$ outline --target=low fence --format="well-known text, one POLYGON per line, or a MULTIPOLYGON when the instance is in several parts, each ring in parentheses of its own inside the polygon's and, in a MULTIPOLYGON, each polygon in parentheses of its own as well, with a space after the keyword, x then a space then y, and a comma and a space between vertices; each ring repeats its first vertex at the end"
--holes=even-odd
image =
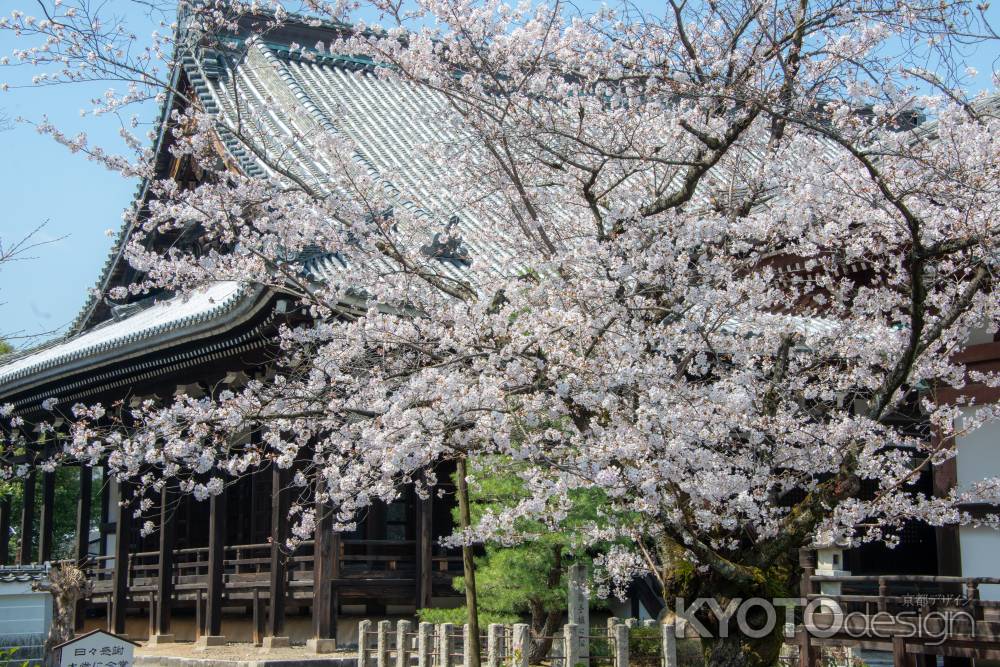
POLYGON ((41 664, 43 659, 45 635, 36 634, 26 634, 24 635, 6 635, 0 636, 0 667, 23 667, 27 665, 34 667, 41 664))
MULTIPOLYGON (((640 624, 633 619, 624 622, 612 617, 607 624, 607 632, 599 634, 584 634, 582 626, 567 623, 559 633, 551 637, 534 637, 535 641, 552 639, 552 649, 545 661, 554 667, 626 667, 640 665, 655 667, 678 667, 678 643, 674 624, 657 625, 654 620, 640 624)), ((468 667, 472 664, 473 642, 467 640, 469 633, 468 625, 419 623, 416 627, 409 621, 381 621, 376 624, 366 620, 359 624, 358 667, 410 667, 414 658, 418 667, 468 667)), ((480 639, 481 662, 488 667, 528 667, 532 639, 528 624, 490 624, 480 639)))

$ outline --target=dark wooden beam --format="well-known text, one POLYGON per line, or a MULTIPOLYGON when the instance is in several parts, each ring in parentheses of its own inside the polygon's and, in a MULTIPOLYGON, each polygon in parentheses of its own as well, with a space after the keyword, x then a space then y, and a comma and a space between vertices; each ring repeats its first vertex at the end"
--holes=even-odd
POLYGON ((51 562, 53 542, 53 529, 55 494, 55 472, 43 472, 42 481, 43 488, 39 540, 38 559, 39 563, 51 562))
POLYGON ((34 529, 35 491, 35 480, 36 474, 33 467, 28 470, 24 479, 22 499, 21 528, 18 562, 22 564, 29 564, 32 559, 32 548, 34 529))
POLYGON ((336 611, 333 607, 333 597, 334 561, 339 559, 339 554, 335 552, 333 525, 333 512, 328 503, 317 502, 316 507, 317 520, 314 542, 313 621, 313 636, 317 639, 334 639, 336 635, 336 611))
MULTIPOLYGON (((126 609, 128 600, 131 530, 133 510, 131 506, 125 507, 119 505, 114 554, 114 575, 112 593, 112 612, 110 632, 117 634, 124 634, 126 629, 126 609)), ((119 487, 119 499, 124 500, 128 498, 132 487, 126 482, 120 482, 119 487)))
MULTIPOLYGON (((89 546, 91 511, 92 493, 92 467, 81 465, 79 469, 79 493, 77 505, 76 528, 75 558, 80 567, 84 567, 89 557, 89 546)), ((87 598, 82 598, 77 601, 75 620, 75 629, 79 630, 83 628, 87 605, 87 598)))
POLYGON ((173 553, 174 548, 176 521, 176 509, 173 505, 176 498, 169 483, 165 483, 161 490, 161 500, 159 530, 159 566, 157 582, 156 634, 161 635, 171 635, 174 572, 173 553))
MULTIPOLYGON (((961 554, 959 529, 951 524, 934 528, 935 533, 937 554, 937 574, 942 575, 961 576, 961 554)), ((935 497, 947 497, 957 485, 957 462, 953 456, 938 466, 933 466, 931 471, 932 479, 932 489, 935 497)), ((954 449, 955 443, 953 437, 942 443, 936 432, 933 437, 935 447, 954 449)))
POLYGON ((0 500, 0 565, 8 565, 10 555, 9 550, 11 515, 11 501, 9 496, 5 495, 0 500))
POLYGON ((206 635, 213 637, 221 636, 221 611, 223 602, 224 584, 224 553, 226 534, 226 502, 228 489, 224 489, 220 494, 212 496, 210 500, 208 571, 208 584, 206 610, 206 635))
POLYGON ((282 550, 288 534, 288 493, 286 488, 288 480, 288 470, 280 468, 272 462, 272 501, 269 608, 267 624, 267 636, 274 637, 283 636, 285 619, 286 575, 286 562, 282 550))

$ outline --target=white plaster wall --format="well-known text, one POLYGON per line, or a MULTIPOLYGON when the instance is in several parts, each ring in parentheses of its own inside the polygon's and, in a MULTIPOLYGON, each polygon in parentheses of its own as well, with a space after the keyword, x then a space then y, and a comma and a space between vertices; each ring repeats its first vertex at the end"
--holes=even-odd
POLYGON ((991 324, 988 325, 974 328, 965 344, 967 345, 973 345, 994 342, 994 335, 996 331, 995 325, 991 324))
POLYGON ((15 582, 17 583, 0 583, 0 637, 15 635, 47 635, 51 617, 51 596, 47 593, 30 591, 30 583, 15 582))
MULTIPOLYGON (((966 435, 956 438, 957 456, 957 480, 959 489, 966 489, 970 483, 989 477, 1000 477, 1000 424, 995 423, 983 427, 966 435)), ((981 576, 1000 577, 1000 531, 989 528, 962 527, 959 532, 963 576, 981 576)), ((980 593, 983 599, 1000 600, 1000 586, 984 586, 980 593)), ((971 415, 974 408, 965 408, 962 415, 971 415)))
MULTIPOLYGON (((963 576, 980 577, 995 577, 1000 576, 1000 531, 988 528, 961 527, 960 532, 962 571, 963 576)), ((991 600, 1000 600, 1000 585, 988 585, 980 587, 980 595, 982 599, 991 600)))

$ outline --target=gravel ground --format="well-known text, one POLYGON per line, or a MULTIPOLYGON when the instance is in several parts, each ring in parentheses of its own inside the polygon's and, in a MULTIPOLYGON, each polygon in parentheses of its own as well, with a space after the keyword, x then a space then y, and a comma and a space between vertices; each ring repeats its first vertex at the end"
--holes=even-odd
POLYGON ((154 646, 138 646, 135 651, 136 657, 146 656, 151 657, 171 657, 197 660, 230 661, 291 660, 323 660, 343 658, 356 658, 356 652, 340 651, 334 653, 318 655, 307 652, 303 645, 265 651, 251 644, 234 643, 219 647, 213 647, 203 650, 196 650, 195 644, 185 642, 154 646))

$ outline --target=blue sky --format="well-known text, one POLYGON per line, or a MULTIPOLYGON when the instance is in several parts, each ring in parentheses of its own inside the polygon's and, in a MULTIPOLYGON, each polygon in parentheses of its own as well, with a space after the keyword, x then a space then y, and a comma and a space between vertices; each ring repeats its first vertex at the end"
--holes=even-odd
MULTIPOLYGON (((12 337, 64 332, 84 303, 88 289, 95 284, 113 241, 104 231, 121 226, 122 214, 134 196, 137 185, 78 154, 74 155, 48 137, 39 135, 29 123, 14 122, 11 130, 0 132, 0 234, 5 243, 22 238, 44 222, 45 226, 34 240, 48 242, 20 260, 0 267, 0 335, 7 335, 15 346, 29 345, 38 339, 12 337)), ((33 68, 0 68, 0 82, 7 82, 12 89, 0 94, 0 111, 12 119, 19 117, 35 122, 46 116, 68 135, 86 131, 94 144, 125 150, 118 136, 120 120, 113 117, 81 117, 81 110, 92 107, 88 101, 114 85, 102 83, 36 88, 17 88, 39 72, 33 68)), ((9 55, 13 49, 27 46, 4 31, 0 33, 0 56, 9 55)), ((134 109, 147 128, 151 127, 158 109, 151 103, 134 109)), ((146 35, 154 31, 154 20, 135 12, 136 33, 146 35)), ((2 0, 3 12, 9 11, 11 5, 32 9, 22 0, 2 0)), ((111 0, 113 6, 129 7, 130 3, 111 0)))
MULTIPOLYGON (((128 181, 79 155, 72 155, 49 138, 38 135, 30 125, 16 122, 11 130, 0 133, 0 237, 6 241, 23 236, 41 224, 46 223, 37 240, 51 241, 32 252, 31 257, 0 268, 0 335, 33 335, 64 331, 76 315, 99 274, 113 241, 104 231, 120 227, 123 212, 135 196, 136 182, 128 181)), ((107 84, 26 89, 13 87, 33 74, 23 69, 0 68, 0 82, 8 82, 13 88, 0 96, 0 110, 10 116, 38 120, 45 115, 66 132, 86 131, 94 142, 106 146, 118 146, 119 119, 108 117, 80 117, 80 110, 89 107, 88 100, 106 90, 107 84)), ((989 75, 999 54, 995 46, 966 54, 968 63, 980 70, 979 87, 989 87, 989 75)), ((152 20, 135 13, 131 27, 139 34, 146 34, 155 29, 152 20)), ((155 104, 133 109, 148 130, 156 117, 155 104)), ((17 44, 9 34, 0 32, 0 56, 9 54, 17 44)), ((20 347, 32 339, 15 338, 10 341, 20 347)), ((1000 18, 1000 7, 989 10, 993 17, 1000 18)), ((120 3, 124 11, 130 3, 110 0, 116 7, 120 3)), ((3 5, 22 4, 16 0, 4 0, 3 5)))

